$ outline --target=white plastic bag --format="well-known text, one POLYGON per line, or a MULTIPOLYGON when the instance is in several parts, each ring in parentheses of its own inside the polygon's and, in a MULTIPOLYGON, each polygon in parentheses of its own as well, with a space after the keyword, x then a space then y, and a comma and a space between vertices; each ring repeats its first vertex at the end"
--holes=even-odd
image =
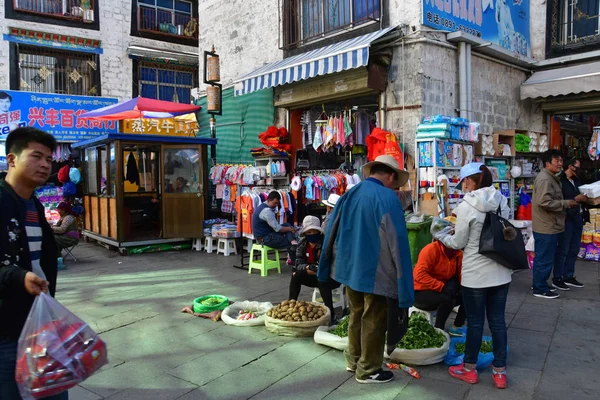
POLYGON ((106 345, 88 325, 73 314, 49 295, 42 293, 35 299, 26 321, 18 342, 17 359, 15 378, 21 394, 24 400, 47 398, 63 392, 83 381, 94 373, 107 362, 107 354, 106 345))
POLYGON ((222 313, 221 318, 226 324, 234 326, 260 326, 265 324, 265 320, 266 312, 274 306, 269 302, 244 301, 242 302, 237 302, 225 308, 222 313), (248 320, 239 320, 240 312, 243 310, 250 311, 256 314, 258 317, 248 320))
POLYGON ((321 326, 317 328, 314 334, 314 339, 315 343, 327 346, 339 350, 343 351, 347 349, 348 345, 348 337, 341 337, 328 332, 335 327, 333 326, 330 327, 326 326, 321 326))
POLYGON ((384 356, 389 358, 394 361, 410 365, 429 365, 438 363, 443 361, 449 349, 450 341, 449 335, 441 329, 435 328, 438 331, 444 334, 446 340, 442 347, 438 348, 431 348, 412 350, 397 348, 390 354, 388 355, 384 353, 384 356))
POLYGON ((535 251, 535 242, 534 237, 532 234, 525 247, 526 251, 533 252, 535 251))

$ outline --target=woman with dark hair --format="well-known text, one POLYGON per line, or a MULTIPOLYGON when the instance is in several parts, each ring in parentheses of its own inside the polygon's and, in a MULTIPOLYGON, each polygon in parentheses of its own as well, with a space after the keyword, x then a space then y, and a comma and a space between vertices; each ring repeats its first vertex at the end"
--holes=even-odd
POLYGON ((76 217, 72 213, 72 208, 70 203, 63 201, 57 206, 57 210, 61 218, 59 220, 56 225, 52 226, 56 243, 58 247, 58 257, 61 257, 62 250, 77 245, 79 241, 79 235, 76 217))
POLYGON ((503 389, 507 387, 506 366, 507 331, 505 320, 505 309, 511 277, 511 270, 479 253, 480 236, 487 213, 500 211, 501 217, 509 218, 508 200, 493 186, 493 178, 488 168, 480 163, 470 163, 460 169, 461 179, 457 187, 465 193, 464 200, 455 210, 456 222, 454 235, 444 229, 434 237, 448 247, 455 249, 464 249, 461 276, 461 283, 463 295, 463 304, 466 313, 468 326, 467 328, 464 364, 448 368, 450 375, 457 379, 473 384, 479 380, 476 365, 481 345, 485 319, 487 315, 489 327, 492 333, 494 354, 493 369, 493 380, 496 388, 503 389))

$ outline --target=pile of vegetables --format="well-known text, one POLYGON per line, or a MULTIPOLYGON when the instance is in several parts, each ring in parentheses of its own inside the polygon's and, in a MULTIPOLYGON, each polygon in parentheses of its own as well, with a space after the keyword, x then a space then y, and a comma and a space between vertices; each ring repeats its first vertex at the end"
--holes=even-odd
POLYGON ((266 315, 272 318, 290 322, 298 322, 315 321, 323 317, 327 312, 326 308, 309 302, 290 300, 286 300, 268 311, 266 315))
MULTIPOLYGON (((480 349, 480 353, 492 353, 493 351, 493 343, 490 339, 490 341, 483 341, 480 349)), ((457 343, 456 346, 456 353, 460 354, 464 354, 465 352, 466 344, 464 343, 457 343)))
POLYGON ((439 348, 443 346, 446 341, 446 337, 442 333, 438 331, 431 325, 423 314, 416 312, 410 316, 407 332, 397 346, 397 347, 402 349, 413 350, 429 348, 439 348))
POLYGON ((348 333, 349 317, 347 317, 342 320, 339 323, 335 328, 329 331, 329 333, 336 335, 343 338, 348 336, 348 333))
POLYGON ((237 320, 242 320, 244 321, 254 319, 258 317, 258 316, 255 312, 248 310, 240 310, 239 313, 239 317, 238 315, 237 320))
POLYGON ((214 306, 219 304, 222 303, 223 300, 215 297, 210 297, 208 298, 203 300, 199 303, 205 306, 214 306))

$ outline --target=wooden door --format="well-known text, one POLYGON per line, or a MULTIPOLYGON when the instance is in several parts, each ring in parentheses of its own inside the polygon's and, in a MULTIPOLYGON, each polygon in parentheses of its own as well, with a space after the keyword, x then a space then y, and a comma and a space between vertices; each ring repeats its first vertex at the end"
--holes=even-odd
POLYGON ((204 157, 201 145, 163 145, 161 151, 161 174, 163 218, 163 238, 198 238, 202 236, 203 230, 205 191, 205 184, 204 157))

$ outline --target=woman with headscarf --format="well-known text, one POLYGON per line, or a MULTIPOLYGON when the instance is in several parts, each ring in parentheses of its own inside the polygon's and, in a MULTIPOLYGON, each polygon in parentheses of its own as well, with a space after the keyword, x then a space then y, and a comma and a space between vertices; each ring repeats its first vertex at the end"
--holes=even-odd
POLYGON ((72 213, 72 206, 67 202, 63 201, 57 206, 57 210, 60 216, 60 218, 56 225, 52 226, 58 249, 58 257, 61 257, 62 250, 77 245, 79 241, 79 235, 77 223, 77 218, 72 213))

